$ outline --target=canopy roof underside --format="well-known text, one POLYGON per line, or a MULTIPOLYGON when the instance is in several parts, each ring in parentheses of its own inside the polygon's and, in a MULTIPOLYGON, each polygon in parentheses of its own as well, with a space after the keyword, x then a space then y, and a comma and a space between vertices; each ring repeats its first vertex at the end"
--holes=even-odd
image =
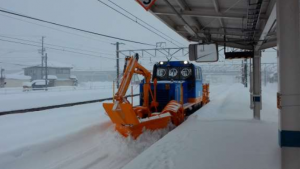
POLYGON ((224 45, 226 41, 226 46, 244 49, 254 49, 256 50, 268 48, 276 46, 276 0, 157 0, 150 10, 152 13, 168 26, 180 35, 189 41, 198 42, 217 43, 220 45, 224 45))

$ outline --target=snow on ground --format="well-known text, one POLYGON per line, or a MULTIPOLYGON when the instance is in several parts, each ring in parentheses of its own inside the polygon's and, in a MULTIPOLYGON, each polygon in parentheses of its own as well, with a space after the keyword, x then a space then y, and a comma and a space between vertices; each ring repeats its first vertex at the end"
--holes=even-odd
MULTIPOLYGON (((77 85, 79 86, 61 86, 49 87, 48 86, 47 91, 43 90, 35 90, 31 89, 24 91, 23 87, 10 87, 0 88, 0 96, 3 97, 7 97, 7 95, 12 95, 16 94, 16 95, 12 97, 18 97, 18 95, 22 95, 27 94, 27 95, 41 93, 61 92, 65 92, 68 91, 70 92, 83 90, 87 91, 88 90, 95 90, 112 89, 113 87, 113 82, 108 81, 100 82, 95 81, 92 81, 88 82, 82 82, 77 85)), ((22 84, 30 87, 33 81, 31 82, 25 82, 22 84)), ((36 81, 44 81, 42 80, 33 80, 36 81)), ((136 86, 135 84, 135 88, 137 88, 136 86)))
MULTIPOLYGON (((0 168, 7 169, 72 169, 95 168, 116 169, 120 168, 134 158, 144 150, 168 133, 169 129, 162 130, 154 132, 146 132, 137 140, 133 140, 129 138, 125 139, 114 131, 114 127, 106 115, 101 103, 93 103, 84 105, 55 109, 29 113, 0 116, 0 168)), ((137 104, 139 98, 135 97, 133 102, 137 104)), ((107 97, 102 93, 101 97, 107 97)))
POLYGON ((241 84, 235 84, 230 86, 217 86, 211 89, 211 102, 191 116, 181 125, 172 131, 141 154, 124 167, 124 169, 180 169, 184 168, 193 169, 251 169, 255 168, 264 169, 280 169, 280 148, 278 144, 278 130, 276 102, 276 86, 272 85, 267 88, 263 88, 263 100, 262 121, 252 120, 252 112, 249 108, 249 89, 243 88, 241 84))
POLYGON ((68 168, 72 169, 83 168, 120 168, 141 152, 159 139, 168 132, 168 129, 155 132, 156 133, 146 133, 136 141, 129 139, 125 139, 115 132, 114 128, 109 119, 105 114, 101 103, 95 103, 86 105, 42 111, 24 114, 9 115, 0 117, 0 132, 1 136, 0 141, 0 168, 11 169, 48 169, 68 168))
MULTIPOLYGON (((84 101, 93 100, 104 98, 108 98, 112 97, 112 88, 101 88, 99 89, 82 90, 64 91, 42 91, 34 92, 36 91, 28 92, 22 92, 18 94, 14 94, 0 95, 0 111, 18 110, 21 109, 31 108, 47 106, 69 103, 84 101)), ((112 82, 104 82, 100 83, 95 83, 100 86, 104 86, 109 84, 112 85, 112 82)), ((139 93, 139 87, 134 85, 134 93, 139 93)), ((130 94, 130 89, 127 93, 130 94)))
MULTIPOLYGON (((180 126, 163 137, 170 129, 161 130, 156 132, 146 132, 137 140, 125 139, 114 131, 114 127, 106 115, 101 103, 96 103, 30 113, 0 116, 0 168, 13 169, 96 169, 102 168, 109 169, 118 169, 129 163, 125 168, 202 168, 207 169, 220 167, 234 169, 233 164, 238 164, 239 168, 247 169, 249 168, 276 169, 279 159, 278 155, 277 134, 276 86, 268 86, 263 95, 264 103, 262 121, 252 120, 252 113, 249 109, 249 90, 239 84, 235 84, 230 86, 226 85, 211 86, 211 102, 196 113, 180 126), (261 167, 257 164, 266 164, 265 161, 274 163, 273 165, 261 167), (237 150, 233 154, 231 150, 237 150)), ((52 99, 62 102, 78 99, 103 98, 111 95, 111 91, 103 91, 99 92, 91 91, 68 93, 68 98, 65 92, 60 93, 56 92, 45 98, 41 96, 36 99, 29 97, 26 105, 32 102, 41 100, 40 104, 53 103, 52 99)), ((6 102, 7 106, 13 103, 21 103, 18 97, 15 102, 6 102)), ((135 105, 138 101, 138 97, 134 97, 135 105)), ((31 103, 35 105, 40 103, 31 103)))

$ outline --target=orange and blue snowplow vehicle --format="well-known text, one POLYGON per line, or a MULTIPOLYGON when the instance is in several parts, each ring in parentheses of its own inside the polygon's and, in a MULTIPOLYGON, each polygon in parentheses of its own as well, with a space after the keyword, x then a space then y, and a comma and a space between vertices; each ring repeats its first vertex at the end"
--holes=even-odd
POLYGON ((137 53, 135 56, 127 57, 125 59, 125 63, 124 72, 120 86, 118 90, 114 95, 114 103, 103 103, 103 106, 111 120, 115 125, 116 130, 125 137, 129 136, 136 138, 142 133, 144 129, 149 130, 156 130, 166 128, 171 123, 178 127, 186 118, 189 115, 193 112, 209 102, 209 84, 203 84, 202 72, 200 67, 186 61, 173 61, 159 62, 154 65, 152 76, 148 70, 138 63, 139 57, 137 53), (127 100, 125 96, 130 84, 132 78, 134 74, 145 76, 140 85, 140 105, 134 106, 127 100))

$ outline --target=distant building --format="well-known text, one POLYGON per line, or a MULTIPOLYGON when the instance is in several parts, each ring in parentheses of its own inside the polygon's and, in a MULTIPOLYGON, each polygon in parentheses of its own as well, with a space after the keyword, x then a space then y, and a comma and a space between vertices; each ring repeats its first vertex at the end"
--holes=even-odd
MULTIPOLYGON (((68 79, 70 78, 72 66, 65 64, 58 63, 49 61, 48 64, 48 75, 54 75, 58 78, 56 79, 68 79)), ((30 80, 35 80, 42 79, 45 75, 45 67, 42 67, 41 64, 37 64, 32 66, 24 68, 24 75, 29 76, 31 76, 32 79, 30 80)))
POLYGON ((5 71, 4 69, 0 68, 0 88, 3 88, 5 85, 4 70, 5 71))
MULTIPOLYGON (((54 62, 50 62, 49 60, 47 65, 48 69, 48 73, 49 87, 54 86, 73 86, 77 85, 77 79, 75 76, 71 75, 71 72, 72 66, 65 64, 54 62)), ((41 64, 37 64, 32 66, 24 68, 24 75, 29 76, 31 77, 31 81, 45 79, 45 67, 42 67, 41 64)))
POLYGON ((22 87, 24 83, 25 83, 28 82, 26 83, 30 82, 31 78, 30 76, 26 76, 21 73, 18 73, 14 74, 10 74, 5 76, 5 87, 22 87))

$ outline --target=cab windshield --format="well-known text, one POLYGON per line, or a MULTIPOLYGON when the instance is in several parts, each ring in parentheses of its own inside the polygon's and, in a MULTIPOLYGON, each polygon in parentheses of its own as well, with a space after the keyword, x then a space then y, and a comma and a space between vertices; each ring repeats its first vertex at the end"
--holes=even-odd
POLYGON ((157 79, 158 80, 186 80, 187 78, 191 77, 192 73, 192 68, 190 67, 157 67, 156 72, 155 71, 154 75, 157 79))

